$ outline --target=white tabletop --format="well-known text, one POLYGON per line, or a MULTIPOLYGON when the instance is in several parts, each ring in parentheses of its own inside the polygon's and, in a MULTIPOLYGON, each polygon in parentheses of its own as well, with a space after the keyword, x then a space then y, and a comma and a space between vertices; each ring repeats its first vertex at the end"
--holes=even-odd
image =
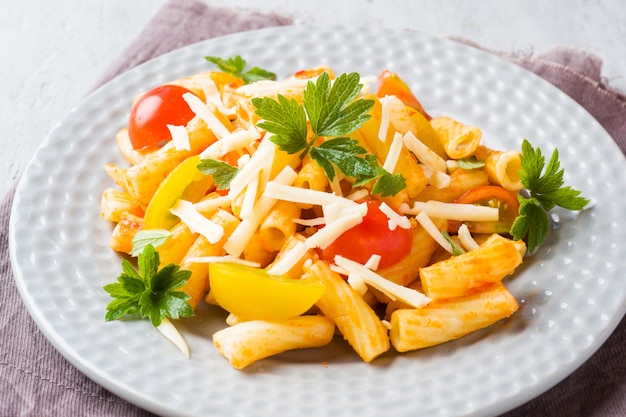
MULTIPOLYGON (((3 32, 0 38, 0 55, 2 59, 0 83, 0 194, 4 193, 24 169, 36 149, 48 133, 81 99, 108 65, 140 31, 166 0, 111 0, 95 1, 73 0, 22 0, 18 1, 3 1, 0 6, 0 26, 3 32)), ((316 24, 374 26, 413 29, 440 36, 458 36, 470 39, 487 48, 511 52, 541 52, 553 46, 562 45, 581 48, 597 55, 604 61, 603 74, 611 86, 626 92, 626 2, 619 0, 445 0, 319 0, 307 2, 294 0, 209 0, 212 5, 254 9, 267 12, 276 12, 294 18, 297 24, 316 24)))

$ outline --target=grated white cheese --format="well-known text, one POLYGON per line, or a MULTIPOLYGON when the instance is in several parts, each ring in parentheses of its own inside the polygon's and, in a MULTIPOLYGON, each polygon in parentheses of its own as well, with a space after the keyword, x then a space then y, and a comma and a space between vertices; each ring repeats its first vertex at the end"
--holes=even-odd
POLYGON ((293 222, 299 225, 305 226, 307 227, 311 227, 323 225, 327 222, 326 221, 325 217, 316 217, 318 218, 306 219, 298 219, 300 218, 293 219, 293 222))
POLYGON ((386 96, 379 99, 381 106, 381 121, 378 133, 378 138, 381 142, 385 142, 388 134, 389 129, 392 127, 391 118, 391 113, 394 111, 400 111, 404 108, 404 104, 398 99, 394 96, 386 96))
POLYGON ((415 218, 422 226, 429 235, 443 248, 447 251, 452 254, 453 250, 452 245, 446 239, 440 231, 439 231, 426 212, 422 211, 415 218))
POLYGON ((362 189, 357 190, 350 194, 351 195, 346 196, 346 198, 351 200, 356 201, 362 200, 369 196, 370 192, 366 189, 362 188, 362 189))
POLYGON ((381 256, 377 254, 372 254, 369 259, 368 259, 364 265, 369 269, 375 271, 378 269, 381 258, 381 256))
POLYGON ((363 215, 359 212, 355 210, 349 212, 345 215, 335 220, 306 239, 305 243, 308 248, 316 248, 325 249, 342 234, 353 227, 363 222, 363 215))
POLYGON ((348 199, 334 194, 316 190, 306 189, 288 185, 280 184, 274 181, 267 182, 267 184, 263 194, 268 197, 292 202, 305 204, 326 206, 336 202, 343 207, 347 207, 356 206, 358 203, 348 199))
POLYGON ((249 183, 259 176, 259 173, 263 170, 269 171, 273 163, 276 146, 273 142, 264 140, 254 154, 250 157, 249 161, 245 163, 231 181, 230 184, 229 196, 233 199, 241 193, 249 183))
POLYGON ((164 317, 161 322, 160 326, 157 326, 157 330, 169 340, 184 354, 186 358, 190 358, 190 350, 188 345, 181 334, 167 317, 164 317))
POLYGON ((209 107, 209 106, 214 107, 203 102, 199 97, 192 93, 183 93, 183 98, 187 103, 192 111, 205 122, 218 139, 220 139, 230 134, 230 132, 226 126, 224 126, 221 122, 209 107))
POLYGON ((166 126, 170 132, 172 139, 173 145, 176 150, 190 150, 191 148, 188 132, 185 126, 167 124, 166 126))
POLYGON ((238 158, 237 161, 237 166, 240 170, 244 166, 249 162, 251 158, 250 154, 244 154, 238 158))
POLYGON ((196 210, 201 213, 212 212, 217 209, 229 206, 232 204, 232 200, 230 196, 226 195, 227 196, 222 196, 205 200, 199 202, 194 204, 196 210))
POLYGON ((332 203, 322 206, 323 215, 325 220, 325 224, 329 224, 342 217, 342 207, 341 203, 337 201, 333 201, 332 203))
POLYGON ((198 212, 194 206, 194 204, 188 201, 179 199, 170 210, 170 212, 180 218, 182 222, 186 224, 192 232, 201 234, 206 238, 209 243, 214 244, 220 241, 224 234, 224 230, 222 226, 215 223, 198 212))
MULTIPOLYGON (((277 199, 262 195, 257 201, 252 210, 252 214, 247 218, 242 220, 225 243, 224 248, 228 254, 236 257, 240 256, 244 249, 264 218, 265 218, 276 202, 277 199)), ((291 167, 287 166, 277 175, 273 182, 280 184, 290 185, 295 181, 297 174, 291 167)))
POLYGON ((389 230, 393 231, 398 227, 405 229, 411 229, 411 223, 407 217, 399 214, 384 202, 379 205, 380 211, 384 213, 388 218, 388 226, 389 230))
POLYGON ((243 201, 240 210, 239 216, 241 219, 245 219, 251 216, 253 211, 259 187, 259 179, 257 174, 252 181, 250 181, 245 189, 243 201))
POLYGON ((353 272, 348 273, 347 281, 350 286, 358 293, 362 296, 366 294, 368 290, 366 283, 362 277, 363 276, 353 272))
POLYGON ((422 308, 430 302, 430 298, 418 291, 407 287, 402 286, 390 281, 359 263, 338 255, 334 259, 335 264, 344 269, 350 273, 358 274, 366 283, 382 292, 393 300, 399 300, 406 304, 416 308, 422 308))
POLYGON ((459 228, 458 235, 461 245, 465 250, 469 251, 474 250, 479 248, 478 244, 473 238, 466 224, 462 224, 459 228))
POLYGON ((306 254, 309 249, 304 242, 297 242, 291 249, 286 252, 284 252, 282 257, 267 269, 268 273, 275 275, 283 275, 288 273, 306 254))
POLYGON ((313 81, 317 78, 304 79, 290 78, 282 81, 264 80, 258 81, 254 83, 244 85, 236 89, 236 92, 247 97, 274 97, 279 94, 288 97, 301 93, 306 87, 309 81, 313 81))
POLYGON ((437 171, 446 172, 447 168, 446 161, 419 140, 411 131, 407 131, 403 136, 403 140, 405 147, 417 157, 419 161, 437 171))
POLYGON ((443 219, 463 221, 497 221, 499 218, 499 209, 494 207, 482 206, 472 204, 454 203, 448 203, 436 201, 421 202, 416 201, 411 208, 405 203, 401 204, 400 211, 404 214, 417 214, 421 212, 426 212, 429 216, 443 219))
POLYGON ((393 173, 396 167, 401 151, 403 148, 403 136, 399 132, 395 132, 393 139, 388 152, 387 156, 383 165, 383 169, 391 173, 393 173))
POLYGON ((206 101, 209 104, 211 104, 217 108, 223 115, 231 116, 236 114, 236 107, 227 108, 223 102, 216 84, 212 79, 202 78, 202 88, 205 95, 206 101))
POLYGON ((199 156, 203 159, 209 158, 212 159, 220 159, 229 152, 241 149, 246 147, 261 137, 260 131, 253 127, 248 129, 237 131, 229 134, 207 147, 199 156))
POLYGON ((329 181, 329 187, 332 193, 333 193, 337 196, 343 196, 343 191, 341 187, 341 180, 344 179, 344 175, 340 172, 338 172, 335 168, 335 175, 332 181, 329 181))
POLYGON ((451 179, 449 175, 441 171, 434 171, 433 175, 429 177, 429 184, 437 188, 438 189, 442 189, 449 186, 451 182, 451 179))
POLYGON ((261 263, 249 261, 228 255, 223 256, 211 256, 193 257, 187 258, 187 261, 194 263, 233 263, 242 265, 247 266, 261 268, 261 263))

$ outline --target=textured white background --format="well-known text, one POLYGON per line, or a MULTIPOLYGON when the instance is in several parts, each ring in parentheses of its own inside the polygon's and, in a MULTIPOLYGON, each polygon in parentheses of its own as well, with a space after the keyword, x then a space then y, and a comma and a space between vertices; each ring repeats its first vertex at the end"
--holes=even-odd
MULTIPOLYGON (((24 169, 35 149, 59 120, 77 104, 107 66, 141 30, 166 0, 57 0, 9 0, 0 2, 0 63, 0 195, 10 186, 24 169)), ((307 2, 299 0, 209 0, 209 4, 277 12, 294 18, 298 24, 321 24, 396 27, 415 29, 434 35, 466 37, 490 49, 523 52, 540 52, 553 46, 564 45, 581 48, 596 54, 604 60, 603 74, 613 87, 626 92, 626 2, 619 0, 445 0, 319 0, 307 2)))

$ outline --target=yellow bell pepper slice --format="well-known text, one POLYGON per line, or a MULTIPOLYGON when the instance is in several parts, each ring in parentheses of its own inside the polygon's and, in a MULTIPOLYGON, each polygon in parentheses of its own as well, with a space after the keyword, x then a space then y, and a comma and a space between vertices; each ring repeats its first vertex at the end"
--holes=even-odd
POLYGON ((276 320, 293 318, 303 314, 313 306, 323 294, 325 287, 322 282, 306 279, 295 279, 284 276, 271 275, 266 270, 233 263, 210 263, 209 268, 209 278, 211 295, 220 306, 229 312, 240 318, 250 320, 276 320))
POLYGON ((144 229, 165 229, 169 230, 179 222, 179 218, 169 212, 170 208, 180 199, 183 199, 195 202, 205 195, 213 184, 213 177, 202 174, 197 168, 201 158, 197 155, 188 158, 181 162, 160 184, 147 207, 144 218, 144 229))
POLYGON ((419 112, 428 120, 431 118, 420 103, 404 80, 403 80, 396 74, 388 70, 383 70, 378 77, 378 85, 376 93, 377 97, 383 97, 387 95, 393 95, 399 98, 403 103, 419 112))

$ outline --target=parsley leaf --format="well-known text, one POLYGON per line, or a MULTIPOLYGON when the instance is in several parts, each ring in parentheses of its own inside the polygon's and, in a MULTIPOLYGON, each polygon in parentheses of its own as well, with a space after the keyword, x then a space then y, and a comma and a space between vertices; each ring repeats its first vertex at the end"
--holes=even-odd
POLYGON ((151 244, 147 244, 138 259, 138 272, 127 259, 122 259, 122 273, 117 277, 117 282, 106 285, 102 288, 114 299, 107 305, 106 321, 116 320, 130 314, 138 314, 143 318, 149 318, 154 327, 158 327, 165 316, 174 319, 181 317, 193 316, 194 312, 188 302, 189 294, 178 290, 189 278, 192 272, 185 270, 179 270, 179 266, 175 264, 170 264, 159 270, 159 255, 151 244))
POLYGON ((238 168, 231 165, 225 162, 208 158, 201 160, 197 167, 204 174, 213 176, 213 180, 217 185, 217 189, 220 190, 228 189, 232 180, 238 172, 238 168))
POLYGON ((309 81, 304 92, 303 101, 314 135, 323 137, 347 135, 360 128, 371 116, 369 112, 374 104, 373 100, 360 99, 355 101, 361 90, 359 73, 342 74, 331 84, 328 73, 324 72, 318 78, 315 83, 309 81))
POLYGON ((582 210, 590 201, 581 196, 581 192, 568 186, 564 186, 564 170, 560 168, 558 149, 554 150, 547 165, 544 156, 539 148, 534 147, 525 139, 522 144, 522 149, 520 177, 522 183, 529 193, 529 197, 517 196, 520 202, 519 215, 515 220, 511 228, 510 232, 514 239, 521 239, 527 236, 528 250, 532 253, 546 238, 550 230, 549 226, 548 211, 557 206, 570 210, 582 210))
POLYGON ((392 174, 385 170, 383 170, 384 172, 378 179, 375 184, 372 190, 372 193, 379 194, 383 197, 387 197, 394 196, 402 190, 407 186, 405 177, 401 174, 392 174))
POLYGON ((324 169, 326 174, 331 181, 334 179, 335 173, 334 168, 331 164, 337 165, 344 174, 355 178, 359 178, 363 176, 373 176, 374 172, 368 160, 358 155, 368 152, 364 148, 359 145, 357 140, 345 137, 340 137, 325 141, 320 145, 310 150, 310 156, 324 169))
POLYGON ((279 94, 276 101, 270 97, 258 98, 253 98, 252 103, 257 108, 256 113, 265 120, 257 125, 274 135, 271 140, 277 144, 280 149, 290 154, 294 154, 308 147, 307 139, 308 131, 306 114, 304 108, 294 99, 289 99, 279 94))
POLYGON ((289 99, 279 94, 276 99, 268 97, 251 99, 257 114, 263 119, 258 126, 273 134, 271 139, 281 150, 291 154, 300 153, 301 159, 309 154, 324 170, 331 182, 335 177, 337 169, 345 175, 356 179, 355 186, 378 178, 372 192, 388 196, 394 195, 407 186, 402 174, 392 175, 381 168, 375 158, 371 158, 357 140, 345 136, 357 130, 371 117, 369 113, 374 104, 373 100, 357 98, 361 92, 360 77, 358 73, 342 74, 331 83, 328 73, 323 73, 314 81, 309 81, 303 95, 303 104, 298 103, 295 99, 289 99), (314 146, 320 136, 326 139, 318 146, 314 146), (309 135, 307 119, 310 124, 313 135, 309 135))
POLYGON ((470 156, 470 157, 457 160, 457 162, 460 168, 467 170, 477 169, 482 167, 486 164, 484 159, 477 159, 476 156, 470 156))
POLYGON ((166 242, 173 234, 168 230, 162 229, 151 229, 149 230, 142 230, 136 233, 132 240, 132 249, 130 253, 131 256, 138 256, 144 249, 149 243, 154 247, 160 246, 166 242))
POLYGON ((206 60, 213 63, 222 71, 231 74, 244 80, 245 83, 251 83, 262 80, 275 80, 277 76, 273 73, 255 66, 247 70, 246 69, 247 62, 241 56, 237 55, 237 56, 225 59, 213 56, 205 56, 206 60))
POLYGON ((365 176, 357 177, 357 180, 354 185, 359 186, 371 181, 376 180, 371 192, 374 194, 379 194, 384 197, 394 196, 406 187, 406 178, 401 174, 391 174, 379 165, 375 155, 371 154, 365 156, 373 171, 373 176, 365 176))
POLYGON ((543 242, 549 233, 549 220, 547 214, 537 199, 532 198, 528 199, 518 196, 520 202, 519 215, 515 220, 510 230, 511 234, 515 240, 527 237, 527 242, 528 248, 531 253, 543 242))

